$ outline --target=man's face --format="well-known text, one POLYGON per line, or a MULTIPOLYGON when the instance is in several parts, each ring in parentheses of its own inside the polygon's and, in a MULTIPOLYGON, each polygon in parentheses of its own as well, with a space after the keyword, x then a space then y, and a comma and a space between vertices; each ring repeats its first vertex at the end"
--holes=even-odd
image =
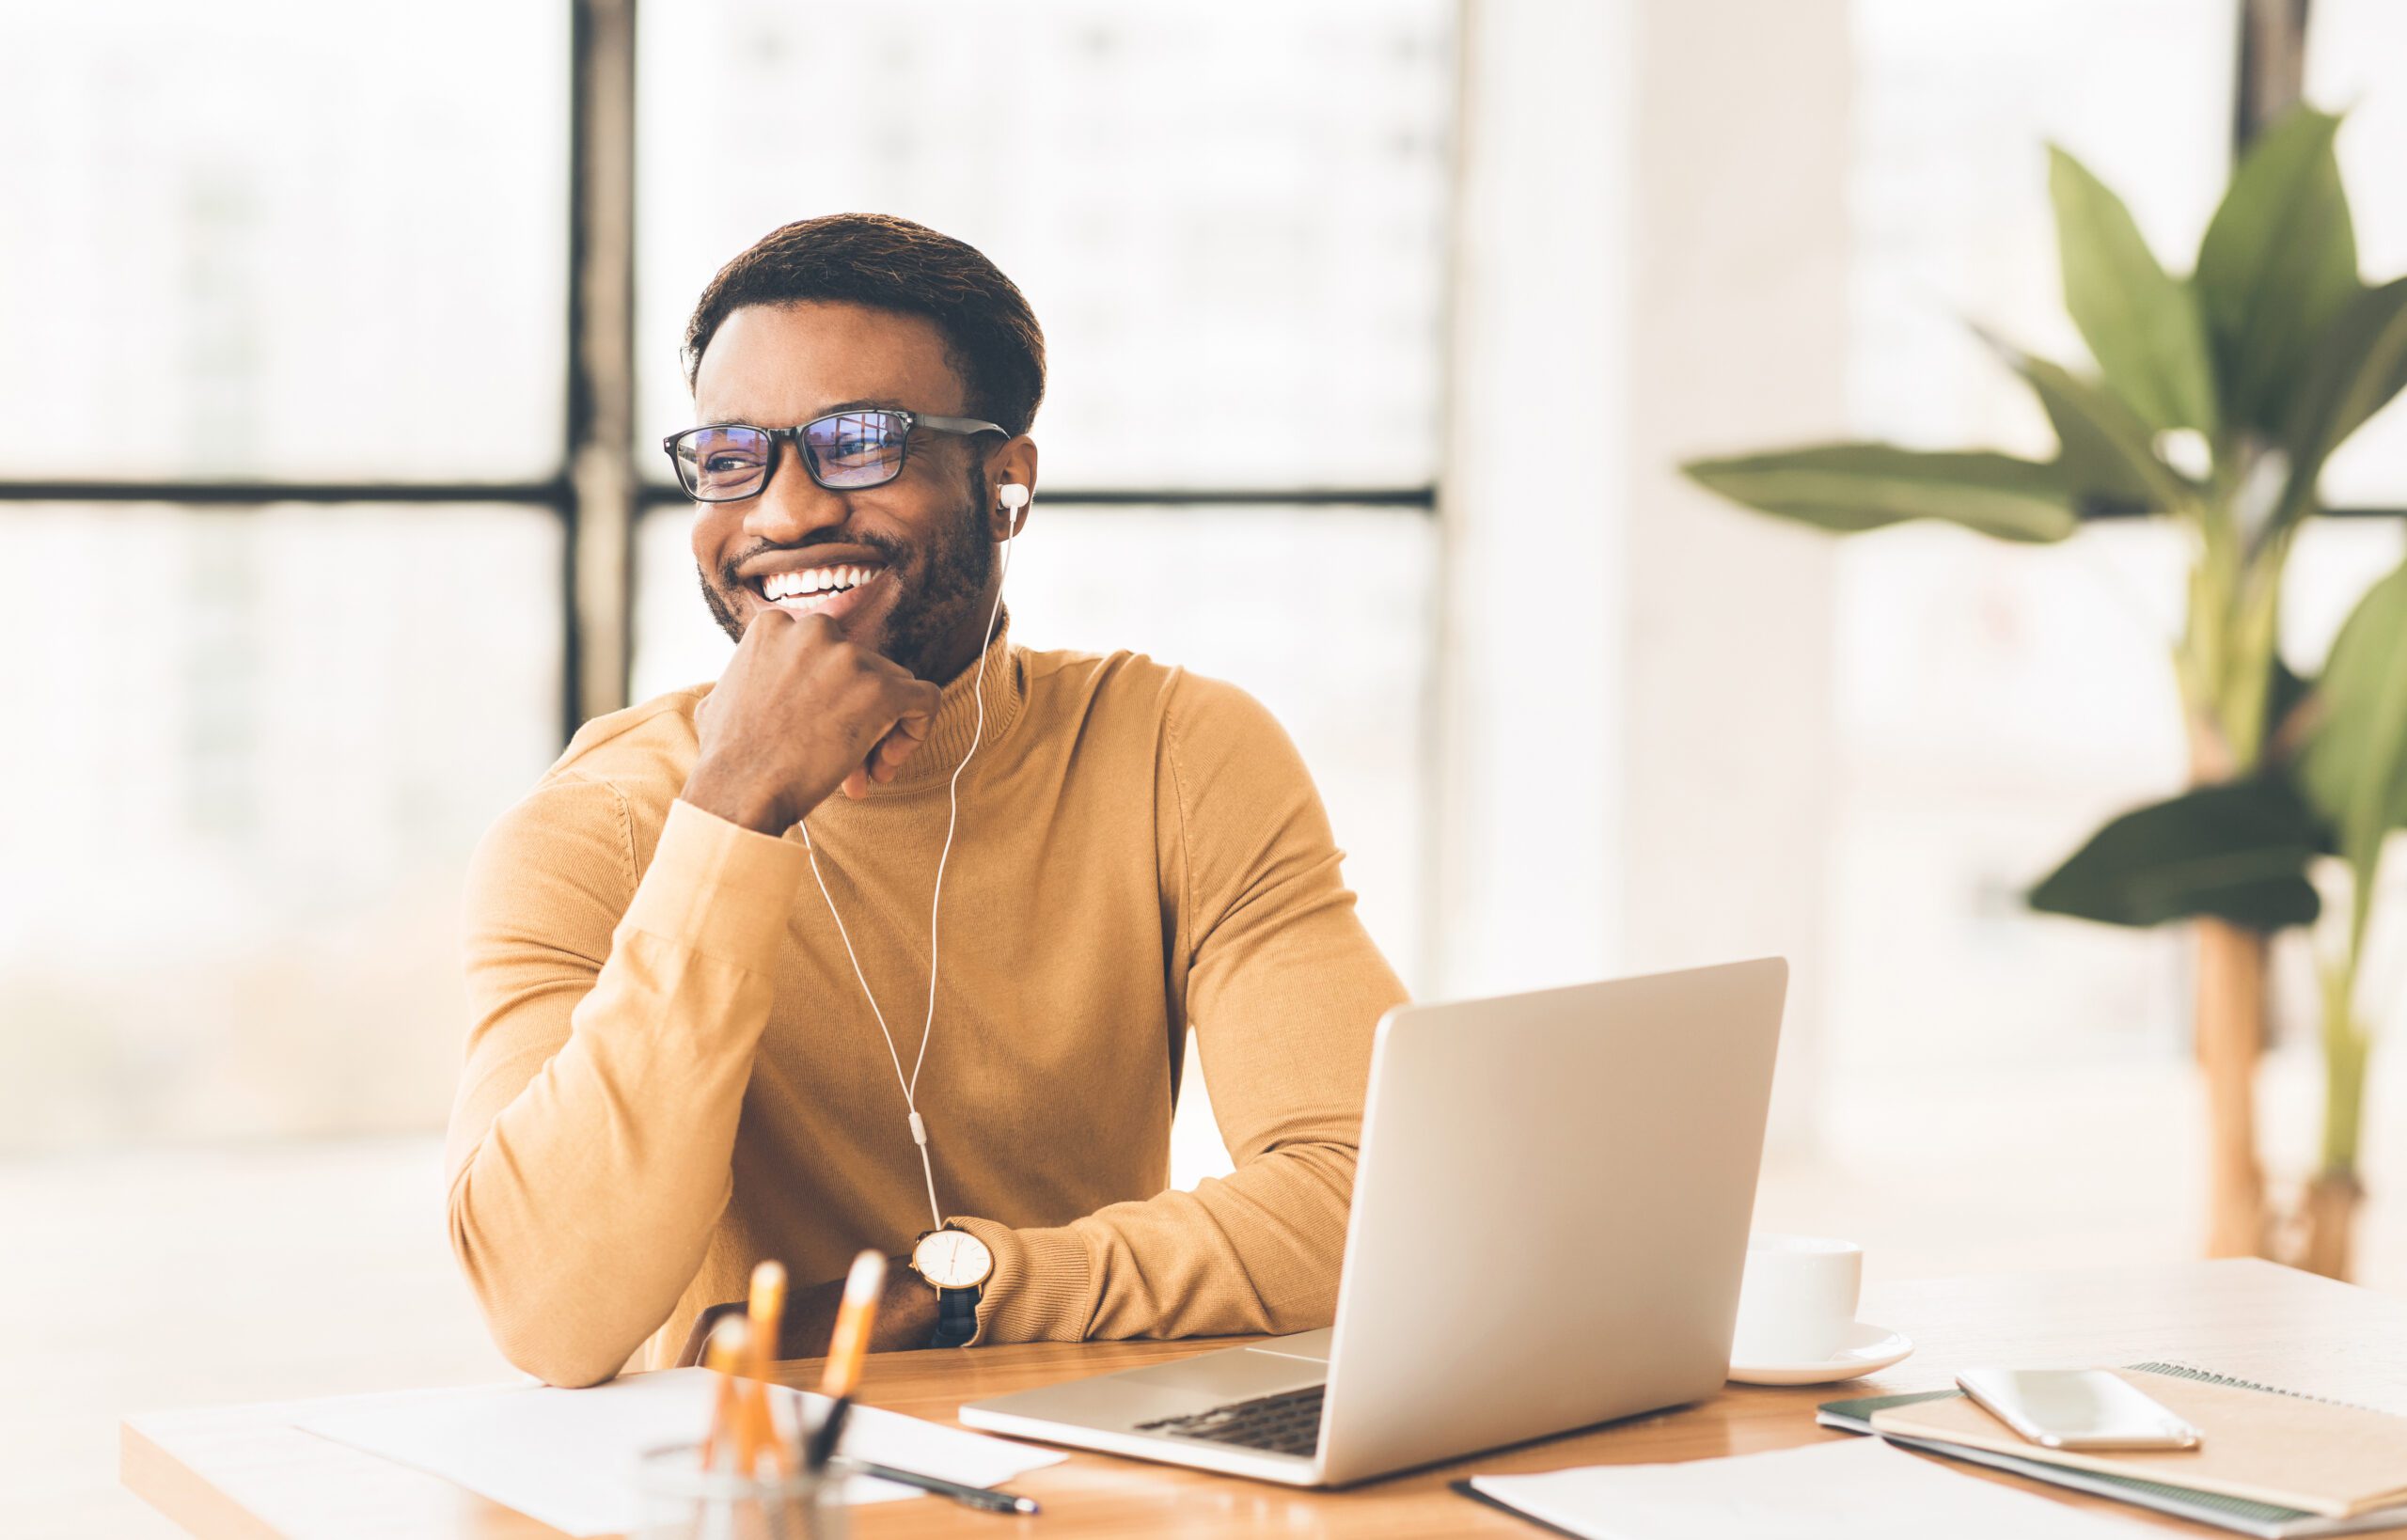
MULTIPOLYGON (((863 577, 852 591, 786 598, 784 607, 826 614, 853 642, 881 652, 924 679, 947 680, 978 655, 991 606, 994 555, 980 451, 999 441, 918 430, 897 479, 871 489, 828 490, 812 481, 796 445, 780 441, 773 475, 759 495, 737 502, 697 505, 692 545, 706 604, 732 640, 771 604, 763 583, 773 575, 811 573, 813 583, 863 577)), ((794 426, 850 407, 889 407, 941 416, 968 416, 964 387, 947 358, 942 337, 933 322, 849 304, 748 306, 730 313, 706 348, 695 385, 697 423, 743 422, 770 429, 794 426)))

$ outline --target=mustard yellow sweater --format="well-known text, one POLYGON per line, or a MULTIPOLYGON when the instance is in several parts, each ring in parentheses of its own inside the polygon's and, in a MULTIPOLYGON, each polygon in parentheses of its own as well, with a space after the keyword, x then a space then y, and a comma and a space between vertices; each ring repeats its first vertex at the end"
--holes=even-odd
MULTIPOLYGON (((945 881, 936 1022, 919 1088, 939 1200, 997 1258, 978 1315, 980 1343, 1304 1330, 1331 1320, 1375 1021, 1405 993, 1360 924, 1325 815, 1303 763, 1271 715, 1240 690, 1136 656, 1028 652, 1000 636, 985 655, 986 738, 960 781, 961 819, 945 881), (1191 1028, 1235 1172, 1188 1192, 1166 1190, 1172 1110, 1191 1028)), ((810 869, 799 831, 768 838, 677 799, 699 751, 692 714, 707 684, 593 720, 480 845, 465 897, 465 957, 472 1019, 448 1148, 451 1243, 500 1347, 513 1363, 555 1384, 582 1385, 672 1358, 702 1306, 742 1296, 753 1263, 777 1257, 799 1286, 840 1276, 859 1248, 904 1253, 931 1217, 896 1072, 810 869)), ((929 901, 947 815, 946 779, 970 746, 973 677, 950 684, 929 739, 897 779, 857 803, 836 794, 808 819, 821 867, 908 1071, 927 1003, 929 901)))

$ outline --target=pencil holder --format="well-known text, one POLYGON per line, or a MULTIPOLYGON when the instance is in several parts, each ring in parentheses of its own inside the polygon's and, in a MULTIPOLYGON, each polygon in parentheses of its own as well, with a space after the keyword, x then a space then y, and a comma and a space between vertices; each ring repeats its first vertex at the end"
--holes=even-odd
POLYGON ((849 1533, 840 1477, 799 1470, 786 1475, 753 1477, 727 1469, 703 1469, 700 1446, 688 1444, 653 1449, 641 1456, 636 1472, 639 1521, 631 1540, 842 1540, 849 1533))

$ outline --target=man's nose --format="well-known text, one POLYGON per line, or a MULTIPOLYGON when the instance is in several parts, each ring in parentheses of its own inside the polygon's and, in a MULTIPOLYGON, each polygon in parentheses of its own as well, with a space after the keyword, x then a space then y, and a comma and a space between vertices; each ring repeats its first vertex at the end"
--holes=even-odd
POLYGON ((842 495, 820 486, 810 475, 799 446, 782 442, 772 464, 769 480, 751 501, 745 517, 746 534, 779 546, 799 544, 821 528, 841 526, 848 517, 849 508, 842 495))

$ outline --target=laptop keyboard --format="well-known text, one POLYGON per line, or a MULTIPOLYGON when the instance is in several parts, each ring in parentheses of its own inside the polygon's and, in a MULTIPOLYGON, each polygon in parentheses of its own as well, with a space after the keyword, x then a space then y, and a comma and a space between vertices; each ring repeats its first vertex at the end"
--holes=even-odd
POLYGON ((1309 1456, 1315 1453, 1326 1384, 1301 1390, 1228 1404, 1195 1414, 1162 1419, 1138 1424, 1139 1429, 1294 1455, 1309 1456))

